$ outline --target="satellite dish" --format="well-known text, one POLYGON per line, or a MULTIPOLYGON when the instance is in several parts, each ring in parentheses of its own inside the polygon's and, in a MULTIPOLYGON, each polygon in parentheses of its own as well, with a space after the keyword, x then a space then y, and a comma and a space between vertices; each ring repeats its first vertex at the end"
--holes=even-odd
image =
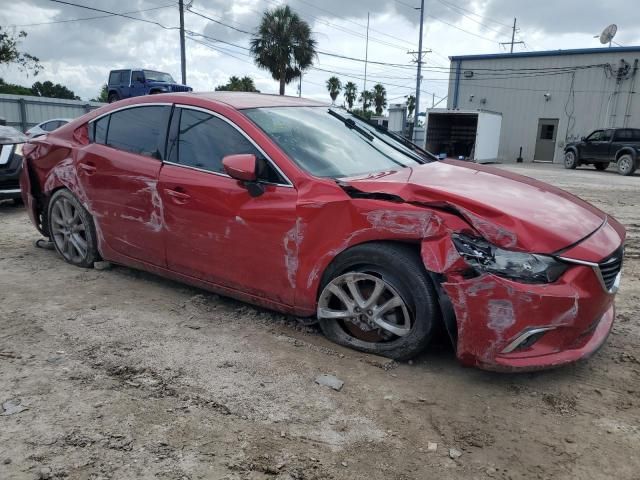
POLYGON ((611 43, 617 32, 617 25, 615 24, 611 24, 604 29, 600 36, 600 40, 601 44, 607 44, 611 45, 611 43))

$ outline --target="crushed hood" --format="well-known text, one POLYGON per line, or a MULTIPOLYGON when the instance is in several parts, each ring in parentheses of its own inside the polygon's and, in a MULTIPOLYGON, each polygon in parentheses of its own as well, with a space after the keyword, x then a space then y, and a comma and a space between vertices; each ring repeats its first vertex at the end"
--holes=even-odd
POLYGON ((380 173, 365 177, 342 179, 342 183, 365 193, 394 195, 406 202, 453 209, 466 219, 478 232, 490 241, 504 248, 540 253, 554 253, 585 238, 601 226, 606 218, 606 214, 572 194, 537 180, 492 167, 453 160, 447 160, 392 172, 380 173))

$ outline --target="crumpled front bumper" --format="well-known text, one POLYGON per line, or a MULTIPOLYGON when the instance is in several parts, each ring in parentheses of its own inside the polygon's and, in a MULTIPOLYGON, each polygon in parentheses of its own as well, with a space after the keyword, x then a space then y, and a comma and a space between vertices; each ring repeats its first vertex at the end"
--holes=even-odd
MULTIPOLYGON (((596 264, 617 250, 624 241, 624 228, 612 219, 587 239, 558 256, 571 262, 569 268, 556 282, 549 284, 525 284, 489 274, 468 278, 456 272, 443 272, 445 279, 440 285, 454 309, 457 332, 457 356, 463 364, 490 370, 507 371, 536 370, 556 367, 589 357, 603 345, 612 327, 615 314, 614 300, 617 284, 609 290, 603 283, 596 264)), ((450 251, 448 264, 456 264, 450 251)), ((423 256, 434 249, 426 249, 423 244, 423 256)))

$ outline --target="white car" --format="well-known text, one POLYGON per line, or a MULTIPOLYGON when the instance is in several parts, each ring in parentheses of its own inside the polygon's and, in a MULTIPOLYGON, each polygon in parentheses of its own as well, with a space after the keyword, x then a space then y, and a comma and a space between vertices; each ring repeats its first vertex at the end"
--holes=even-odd
POLYGON ((26 131, 26 135, 30 138, 46 134, 66 124, 72 120, 68 118, 57 118, 55 119, 51 119, 40 123, 31 128, 26 131))

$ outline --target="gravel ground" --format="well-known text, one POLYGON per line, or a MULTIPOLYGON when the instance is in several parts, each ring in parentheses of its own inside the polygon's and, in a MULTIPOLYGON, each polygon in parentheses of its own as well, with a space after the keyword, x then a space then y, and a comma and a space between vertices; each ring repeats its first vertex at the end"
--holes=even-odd
POLYGON ((638 314, 640 255, 639 175, 630 178, 586 168, 571 172, 551 165, 515 165, 502 167, 550 182, 579 195, 617 217, 628 227, 629 236, 622 288, 619 293, 617 322, 606 346, 589 361, 553 371, 530 374, 496 374, 460 367, 446 341, 436 342, 431 350, 407 365, 354 352, 329 343, 312 327, 304 327, 286 317, 120 266, 107 270, 82 270, 64 263, 54 252, 35 248, 33 242, 38 236, 22 208, 0 203, 0 402, 10 401, 28 409, 0 417, 0 479, 145 479, 485 479, 640 479, 640 367, 638 314), (345 382, 341 392, 314 383, 319 374, 333 374, 345 382))

